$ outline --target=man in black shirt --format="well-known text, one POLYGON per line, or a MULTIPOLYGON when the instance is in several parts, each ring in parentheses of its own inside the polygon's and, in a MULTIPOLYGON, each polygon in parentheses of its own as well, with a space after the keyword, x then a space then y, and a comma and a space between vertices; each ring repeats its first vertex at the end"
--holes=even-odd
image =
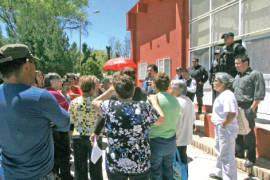
POLYGON ((190 69, 190 71, 191 77, 195 79, 196 81, 197 87, 196 91, 196 95, 198 106, 198 113, 200 114, 202 113, 203 97, 203 88, 204 84, 208 79, 208 73, 204 67, 199 64, 199 59, 195 58, 193 58, 192 61, 193 65, 190 69))
POLYGON ((252 167, 256 160, 256 139, 254 131, 256 114, 258 105, 265 97, 265 82, 262 73, 252 69, 249 66, 249 60, 248 56, 244 55, 240 55, 235 58, 235 66, 238 72, 233 85, 234 93, 238 103, 238 106, 245 110, 245 114, 249 122, 249 126, 251 130, 247 135, 238 135, 236 141, 236 156, 242 158, 244 157, 244 151, 246 147, 247 151, 247 160, 245 163, 245 167, 252 167))

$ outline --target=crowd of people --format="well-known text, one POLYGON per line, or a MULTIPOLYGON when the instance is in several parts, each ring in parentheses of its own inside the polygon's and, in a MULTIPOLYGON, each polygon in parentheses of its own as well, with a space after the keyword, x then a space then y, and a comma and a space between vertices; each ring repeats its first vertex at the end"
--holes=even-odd
MULTIPOLYGON (((32 180, 53 180, 57 179, 66 180, 87 180, 90 172, 91 180, 103 180, 102 157, 93 163, 91 156, 95 153, 93 146, 96 142, 100 148, 104 148, 102 142, 103 134, 107 140, 105 165, 107 174, 109 180, 174 180, 173 164, 175 153, 179 151, 181 161, 184 165, 188 165, 187 146, 192 142, 193 128, 195 118, 195 107, 193 101, 196 94, 198 104, 198 113, 202 113, 203 84, 208 80, 208 73, 199 63, 199 59, 193 58, 193 65, 190 69, 176 68, 177 74, 172 81, 166 73, 158 72, 157 66, 153 64, 147 66, 147 77, 140 87, 136 86, 136 70, 127 67, 122 69, 111 78, 105 78, 101 84, 99 79, 93 75, 81 76, 69 72, 63 77, 54 72, 46 74, 36 70, 35 63, 38 59, 34 57, 27 46, 20 44, 9 44, 0 48, 0 71, 4 80, 0 86, 0 147, 2 151, 2 163, 5 180, 15 180, 19 179, 32 180), (74 157, 75 178, 71 174, 71 153, 74 157)), ((213 108, 212 121, 215 127, 215 149, 217 156, 217 172, 210 174, 210 178, 228 180, 237 180, 237 174, 235 156, 244 158, 244 150, 248 149, 246 167, 252 167, 256 161, 256 141, 254 131, 256 113, 258 105, 265 95, 265 84, 261 73, 249 67, 249 58, 243 50, 237 45, 230 44, 233 48, 233 54, 225 54, 221 56, 225 62, 224 66, 230 66, 231 74, 221 69, 215 72, 214 77, 210 77, 217 96, 214 101, 213 108), (243 110, 248 123, 250 128, 248 132, 239 135, 239 109, 243 110), (236 48, 241 49, 236 53, 236 48)), ((232 38, 233 34, 227 33, 222 38, 232 38)))

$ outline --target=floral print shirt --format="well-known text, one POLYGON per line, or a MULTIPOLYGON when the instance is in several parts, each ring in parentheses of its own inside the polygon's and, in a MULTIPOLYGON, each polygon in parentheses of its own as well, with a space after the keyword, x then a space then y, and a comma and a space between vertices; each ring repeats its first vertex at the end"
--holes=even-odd
POLYGON ((150 158, 149 160, 151 154, 149 142, 149 129, 151 124, 158 120, 159 114, 151 105, 141 101, 134 101, 125 103, 117 100, 107 100, 100 103, 101 111, 105 118, 105 126, 107 130, 108 146, 106 154, 106 167, 108 171, 112 173, 135 174, 139 174, 148 171, 150 167, 150 158))
POLYGON ((74 129, 73 136, 76 135, 90 136, 93 132, 95 121, 97 120, 98 116, 98 114, 94 108, 95 107, 91 104, 94 97, 91 97, 85 98, 81 96, 76 98, 71 102, 71 103, 69 107, 70 119, 70 124, 74 124, 74 129))

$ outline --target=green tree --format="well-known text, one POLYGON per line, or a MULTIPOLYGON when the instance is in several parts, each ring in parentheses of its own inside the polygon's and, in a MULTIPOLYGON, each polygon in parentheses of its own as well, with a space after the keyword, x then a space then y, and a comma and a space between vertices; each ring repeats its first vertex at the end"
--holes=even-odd
POLYGON ((81 70, 81 75, 95 75, 97 78, 102 79, 103 79, 103 76, 101 68, 99 64, 91 57, 82 65, 81 70))
POLYGON ((15 0, 10 1, 0 1, 0 20, 5 23, 7 30, 10 42, 22 43, 28 45, 36 56, 40 58, 40 60, 37 64, 37 68, 45 73, 50 72, 58 72, 61 76, 67 72, 76 72, 78 69, 78 52, 77 47, 74 43, 71 47, 68 42, 68 38, 63 29, 71 28, 69 29, 75 28, 79 25, 69 19, 74 19, 77 21, 84 22, 88 14, 82 9, 89 4, 87 0, 26 0, 28 1, 15 0))

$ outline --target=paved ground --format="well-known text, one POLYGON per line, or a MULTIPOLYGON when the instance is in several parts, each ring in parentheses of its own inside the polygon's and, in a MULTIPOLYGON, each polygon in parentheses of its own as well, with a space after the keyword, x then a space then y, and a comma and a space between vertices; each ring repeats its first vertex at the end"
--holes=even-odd
MULTIPOLYGON (((188 156, 192 159, 189 163, 189 180, 211 180, 211 178, 209 178, 209 174, 215 172, 215 167, 216 159, 215 157, 208 154, 207 154, 201 150, 192 146, 188 146, 188 156)), ((248 175, 248 174, 242 171, 238 170, 238 180, 243 180, 247 179, 248 175)), ((254 178, 252 179, 256 180, 258 179, 254 178)))
MULTIPOLYGON (((207 154, 201 150, 190 145, 188 147, 189 165, 189 180, 212 180, 209 178, 209 174, 215 172, 215 164, 216 160, 215 157, 208 154, 207 154)), ((238 180, 246 180, 248 176, 245 172, 238 170, 238 180)), ((104 166, 104 162, 103 165, 104 180, 107 180, 106 172, 104 166)), ((253 178, 253 180, 258 180, 257 178, 253 178)), ((72 170, 72 174, 74 173, 73 170, 72 170)), ((75 167, 71 168, 73 169, 75 167)))

